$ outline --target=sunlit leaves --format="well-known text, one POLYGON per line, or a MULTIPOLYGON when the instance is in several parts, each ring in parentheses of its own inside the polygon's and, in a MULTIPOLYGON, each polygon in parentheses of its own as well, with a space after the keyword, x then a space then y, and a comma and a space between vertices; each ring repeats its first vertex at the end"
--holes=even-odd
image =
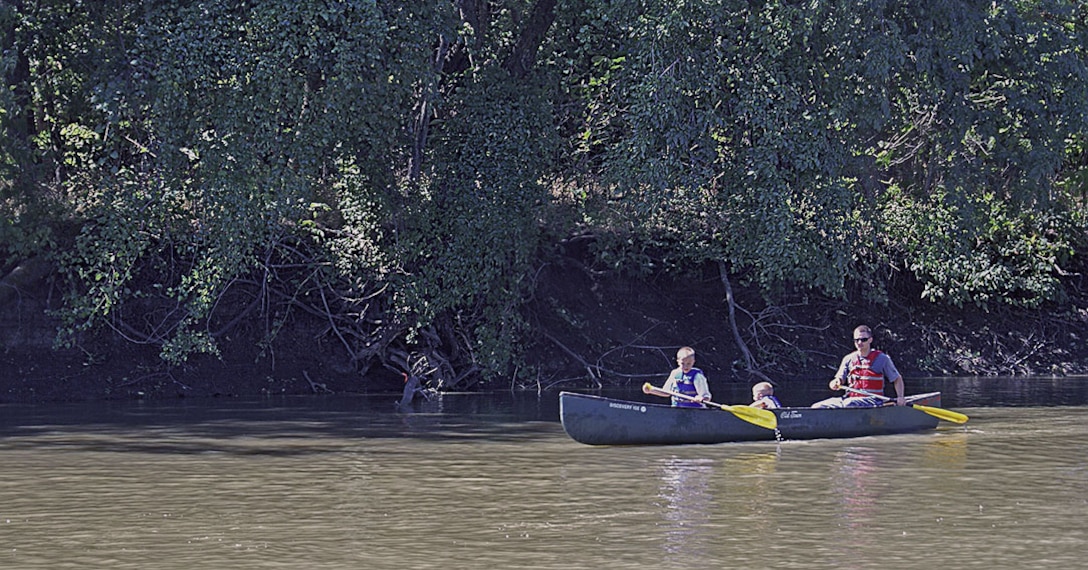
MULTIPOLYGON (((690 260, 723 259, 766 286, 794 282, 836 294, 850 278, 864 281, 873 298, 880 298, 898 258, 912 259, 906 268, 924 285, 927 299, 954 302, 1035 304, 1059 298, 1063 242, 1029 236, 1054 234, 1048 227, 1069 215, 1054 209, 1055 181, 1068 159, 1068 141, 1088 130, 1088 65, 1083 48, 1084 26, 1062 25, 1076 20, 1075 2, 1047 2, 1027 4, 869 2, 754 3, 722 1, 624 4, 609 13, 625 42, 621 67, 609 70, 609 93, 621 99, 623 132, 611 131, 605 173, 622 221, 614 226, 634 233, 633 254, 648 242, 690 260), (976 233, 997 220, 1016 220, 1027 237, 1012 231, 976 233), (920 236, 937 236, 931 244, 920 236)), ((623 238, 607 246, 612 259, 622 259, 623 238)))
POLYGON ((396 166, 404 163, 405 128, 417 83, 412 71, 429 68, 430 46, 424 28, 448 10, 392 8, 386 13, 375 2, 163 2, 145 4, 138 17, 125 6, 84 11, 46 8, 47 22, 27 17, 21 22, 37 22, 39 51, 26 50, 41 67, 53 62, 54 74, 34 77, 38 87, 54 89, 48 108, 57 112, 54 127, 30 135, 43 149, 60 148, 59 159, 73 173, 63 179, 75 210, 90 219, 61 261, 76 287, 68 305, 67 332, 76 333, 113 316, 116 307, 146 294, 177 305, 173 320, 148 333, 151 341, 164 343, 164 357, 176 362, 191 351, 214 352, 214 340, 204 328, 228 284, 257 268, 272 245, 294 232, 294 222, 306 218, 306 205, 319 200, 350 209, 357 196, 336 193, 356 186, 336 182, 340 172, 365 171, 372 184, 364 191, 389 196, 396 166), (88 59, 81 51, 44 43, 79 29, 101 62, 118 62, 128 86, 89 66, 71 65, 88 59), (169 271, 151 271, 166 260, 169 271))
POLYGON ((1036 307, 1047 301, 1061 300, 1064 296, 1060 279, 1060 266, 1069 262, 1074 243, 1069 238, 1071 228, 1062 217, 1044 213, 1016 212, 992 193, 962 198, 944 193, 937 193, 917 201, 906 193, 894 191, 889 193, 883 217, 890 246, 902 253, 905 268, 919 276, 924 286, 923 298, 959 306, 973 305, 985 308, 1002 304, 1036 307))
POLYGON ((57 242, 51 229, 66 228, 59 258, 72 286, 64 326, 73 335, 111 321, 125 304, 154 298, 160 319, 142 331, 174 362, 193 351, 215 353, 214 313, 226 290, 238 280, 273 283, 267 260, 284 243, 306 261, 296 284, 318 282, 336 295, 355 326, 373 328, 357 337, 411 343, 436 322, 450 323, 473 365, 500 372, 511 360, 524 324, 518 317, 546 238, 567 235, 571 227, 594 234, 602 266, 636 274, 719 261, 765 290, 795 286, 843 295, 857 281, 872 299, 883 299, 893 275, 907 275, 935 302, 1036 305, 1061 298, 1061 279, 1083 247, 1088 93, 1084 2, 743 1, 739 0, 559 2, 531 71, 516 78, 502 70, 533 3, 469 3, 440 0, 63 2, 54 0, 0 6, 5 45, 0 67, 8 84, 0 96, 0 198, 11 211, 0 228, 4 251, 30 256, 57 242), (27 215, 31 203, 48 204, 36 221, 27 215), (364 308, 382 315, 363 320, 364 308))

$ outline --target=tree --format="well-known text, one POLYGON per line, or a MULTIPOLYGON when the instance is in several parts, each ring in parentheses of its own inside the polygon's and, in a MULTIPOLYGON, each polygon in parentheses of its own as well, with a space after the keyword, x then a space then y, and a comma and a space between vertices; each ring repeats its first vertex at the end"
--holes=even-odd
POLYGON ((788 289, 885 299, 891 290, 913 287, 930 302, 1037 305, 1059 300, 1084 244, 1083 181, 1088 99, 1083 3, 1061 0, 1006 3, 699 0, 695 2, 544 0, 492 3, 484 0, 193 2, 177 0, 94 3, 18 0, 0 6, 5 87, 0 96, 0 202, 6 210, 0 245, 13 258, 47 254, 68 279, 61 340, 79 343, 82 333, 104 326, 132 341, 156 345, 169 363, 217 350, 219 339, 243 321, 264 322, 263 347, 294 317, 318 319, 359 371, 378 365, 456 385, 513 373, 528 324, 521 311, 553 243, 576 231, 594 235, 599 267, 641 275, 695 265, 721 268, 722 279, 757 284, 768 298, 788 289))
POLYGON ((623 117, 589 139, 608 137, 605 188, 630 231, 686 261, 719 260, 770 290, 790 283, 843 295, 848 281, 862 280, 873 298, 882 298, 898 269, 922 283, 926 298, 985 304, 997 299, 1030 305, 1060 298, 1061 260, 1070 256, 1070 241, 1055 231, 1069 216, 1055 198, 1067 141, 1085 131, 1085 61, 1072 2, 999 6, 988 3, 819 2, 801 7, 785 2, 722 2, 622 4, 607 14, 625 40, 621 54, 612 54, 608 89, 623 117))

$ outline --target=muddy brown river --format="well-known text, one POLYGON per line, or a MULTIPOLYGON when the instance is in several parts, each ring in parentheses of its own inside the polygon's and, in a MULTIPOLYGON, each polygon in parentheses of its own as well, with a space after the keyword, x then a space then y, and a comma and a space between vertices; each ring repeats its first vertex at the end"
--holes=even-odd
POLYGON ((240 400, 150 404, 137 402, 0 407, 0 569, 150 569, 231 568, 235 569, 682 568, 1077 568, 1088 551, 1088 379, 1041 380, 1019 379, 979 384, 950 380, 931 385, 949 394, 944 404, 972 416, 966 425, 942 423, 934 433, 851 439, 664 447, 590 447, 569 440, 557 420, 556 395, 485 394, 445 396, 400 413, 392 407, 394 396, 240 400))

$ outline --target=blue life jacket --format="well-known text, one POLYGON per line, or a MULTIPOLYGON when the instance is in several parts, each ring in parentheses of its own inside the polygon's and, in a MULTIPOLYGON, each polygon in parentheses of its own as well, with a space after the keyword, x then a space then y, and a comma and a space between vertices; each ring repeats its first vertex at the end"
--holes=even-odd
POLYGON ((768 395, 760 398, 753 403, 764 402, 764 409, 771 409, 778 408, 782 407, 778 399, 773 395, 768 395))
MULTIPOLYGON (((703 372, 698 368, 693 368, 686 373, 678 370, 674 377, 676 379, 675 386, 675 391, 693 398, 698 397, 698 392, 695 386, 695 378, 703 372)), ((671 405, 679 407, 692 407, 701 408, 706 406, 700 403, 692 402, 673 397, 671 405)))

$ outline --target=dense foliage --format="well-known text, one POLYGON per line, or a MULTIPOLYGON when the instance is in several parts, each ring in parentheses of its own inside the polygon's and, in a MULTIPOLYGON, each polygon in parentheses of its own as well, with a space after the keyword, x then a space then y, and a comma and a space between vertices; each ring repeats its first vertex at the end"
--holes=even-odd
POLYGON ((1063 301, 1067 276, 1084 268, 1088 229, 1084 211, 1088 173, 1088 5, 1078 0, 931 2, 774 1, 398 0, 127 1, 11 0, 0 6, 0 129, 0 248, 5 272, 27 258, 47 256, 67 279, 59 343, 78 343, 85 332, 107 328, 135 342, 155 344, 169 363, 217 350, 222 337, 241 321, 263 322, 265 346, 299 312, 320 318, 357 370, 382 365, 457 386, 517 369, 519 341, 530 328, 520 310, 554 244, 575 234, 592 236, 599 268, 639 274, 713 262, 770 294, 788 287, 883 300, 894 287, 916 286, 927 303, 1036 306, 1063 301))

